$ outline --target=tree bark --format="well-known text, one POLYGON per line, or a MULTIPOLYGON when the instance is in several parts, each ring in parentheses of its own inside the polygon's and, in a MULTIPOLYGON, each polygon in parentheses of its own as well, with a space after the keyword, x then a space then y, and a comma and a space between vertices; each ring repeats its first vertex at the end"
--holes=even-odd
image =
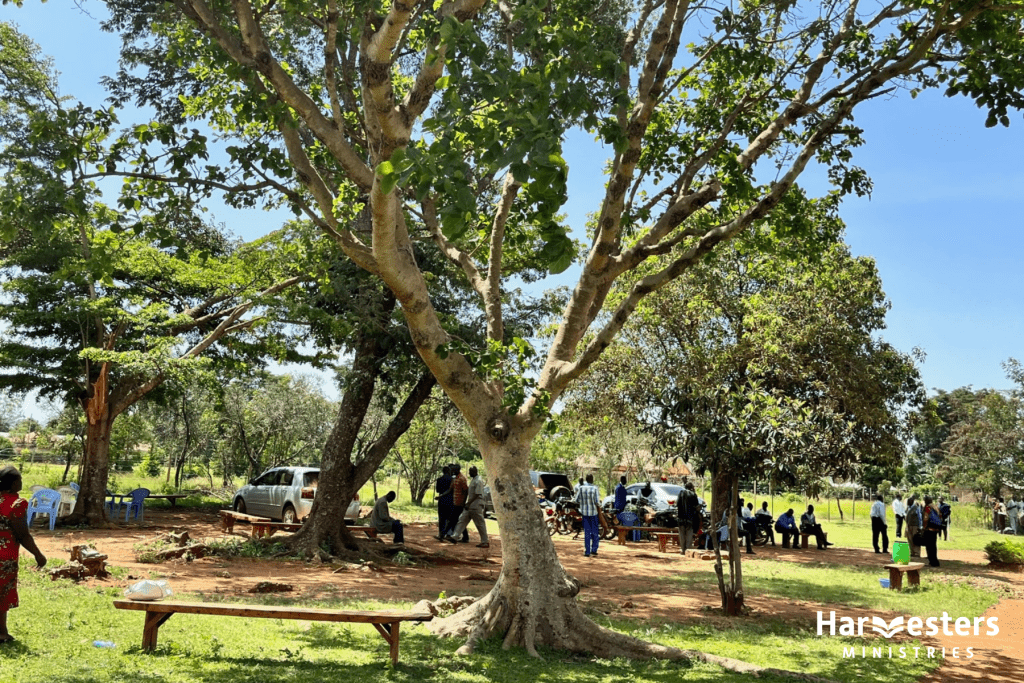
POLYGON ((85 523, 90 526, 104 525, 108 520, 106 512, 106 493, 108 477, 110 436, 114 417, 111 415, 105 381, 95 383, 93 396, 83 402, 87 419, 80 489, 74 511, 66 522, 73 525, 85 523))
MULTIPOLYGON (((312 509, 303 526, 290 540, 290 547, 310 557, 316 556, 325 546, 331 554, 346 551, 357 552, 360 546, 345 524, 344 513, 355 494, 378 468, 398 439, 408 428, 417 410, 429 396, 436 381, 429 372, 423 374, 387 427, 358 463, 352 461, 356 440, 373 397, 382 362, 389 351, 381 336, 372 330, 361 331, 355 346, 355 355, 337 419, 323 450, 320 479, 312 509)), ((392 297, 388 314, 395 303, 392 297)))

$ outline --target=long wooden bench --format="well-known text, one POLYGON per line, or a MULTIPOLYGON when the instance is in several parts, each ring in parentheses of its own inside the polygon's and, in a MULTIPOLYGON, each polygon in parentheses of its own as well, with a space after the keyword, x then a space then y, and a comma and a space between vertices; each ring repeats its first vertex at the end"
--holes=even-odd
MULTIPOLYGON (((297 531, 302 527, 302 523, 293 523, 266 521, 261 521, 251 522, 252 530, 253 538, 271 537, 275 531, 297 531)), ((369 539, 377 539, 378 533, 376 529, 372 527, 356 526, 348 526, 349 530, 355 530, 362 531, 369 539)))
POLYGON ((146 497, 150 500, 157 499, 168 500, 172 507, 176 507, 176 500, 186 498, 194 494, 180 493, 175 494, 151 494, 146 497))
POLYGON ((390 655, 393 665, 398 663, 400 623, 404 621, 422 622, 432 620, 432 615, 428 613, 397 611, 362 611, 334 610, 277 606, 212 603, 192 603, 168 601, 149 602, 125 600, 114 600, 114 607, 118 609, 145 611, 142 648, 150 652, 156 647, 159 628, 175 613, 200 614, 220 616, 234 616, 248 618, 266 618, 373 624, 378 631, 390 645, 390 655))
POLYGON ((245 521, 251 523, 271 522, 271 518, 242 513, 231 510, 220 510, 221 524, 223 529, 228 533, 233 533, 233 529, 235 521, 245 521))
POLYGON ((618 545, 626 545, 626 534, 631 531, 638 531, 655 534, 668 533, 674 532, 676 530, 670 528, 654 527, 628 526, 616 526, 617 538, 618 545))

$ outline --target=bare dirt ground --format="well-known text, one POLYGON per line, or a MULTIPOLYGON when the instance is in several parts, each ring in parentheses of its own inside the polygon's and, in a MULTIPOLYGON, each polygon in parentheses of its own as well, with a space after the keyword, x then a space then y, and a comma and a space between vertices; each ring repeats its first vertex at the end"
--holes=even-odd
MULTIPOLYGON (((373 569, 356 569, 294 561, 211 557, 143 565, 136 560, 136 547, 150 543, 172 531, 188 530, 195 541, 248 537, 248 526, 237 523, 233 536, 222 532, 217 514, 167 508, 146 510, 144 522, 99 530, 32 530, 46 556, 68 560, 72 545, 87 543, 108 556, 108 565, 127 570, 128 578, 89 581, 96 585, 125 586, 137 579, 161 576, 176 592, 225 597, 246 595, 262 581, 292 586, 287 596, 310 600, 320 597, 416 601, 437 599, 438 594, 481 596, 489 590, 501 568, 501 539, 493 534, 488 549, 475 548, 475 533, 468 544, 446 544, 435 539, 436 527, 414 523, 406 528, 406 545, 410 553, 423 561, 407 567, 389 564, 373 569)), ((726 619, 715 612, 720 600, 714 583, 701 590, 688 590, 661 583, 656 594, 646 589, 656 578, 672 573, 709 569, 712 563, 680 556, 677 552, 659 553, 655 543, 619 544, 602 540, 598 557, 584 558, 581 540, 556 535, 555 543, 564 567, 585 585, 580 597, 585 609, 658 623, 726 619)), ((1019 683, 1024 651, 1024 574, 991 569, 981 551, 943 551, 940 556, 945 566, 983 587, 998 588, 1005 598, 984 616, 999 616, 1000 636, 969 639, 941 636, 934 640, 937 647, 973 647, 974 658, 947 659, 925 683, 984 680, 996 683, 1019 683)), ((885 562, 870 550, 836 547, 825 551, 807 550, 796 552, 768 546, 743 559, 754 562, 769 558, 798 563, 823 563, 876 568, 885 562)), ((750 597, 746 599, 753 616, 771 616, 814 630, 821 603, 750 597)), ((857 614, 871 616, 871 611, 859 610, 857 614)))

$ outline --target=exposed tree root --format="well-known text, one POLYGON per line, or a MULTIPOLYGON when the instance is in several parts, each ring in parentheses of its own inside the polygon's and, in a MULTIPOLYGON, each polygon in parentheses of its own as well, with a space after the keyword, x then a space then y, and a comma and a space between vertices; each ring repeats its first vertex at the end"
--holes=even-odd
POLYGON ((493 590, 472 605, 447 618, 436 618, 426 626, 433 634, 444 637, 466 637, 466 642, 455 654, 470 655, 480 641, 503 633, 503 648, 522 647, 532 656, 540 658, 536 647, 542 645, 569 652, 594 655, 604 658, 656 659, 706 662, 728 670, 755 676, 769 674, 818 683, 832 683, 827 679, 807 674, 769 667, 763 667, 726 657, 654 644, 600 626, 584 615, 573 597, 558 601, 558 605, 534 605, 513 615, 509 598, 501 594, 499 581, 493 590))

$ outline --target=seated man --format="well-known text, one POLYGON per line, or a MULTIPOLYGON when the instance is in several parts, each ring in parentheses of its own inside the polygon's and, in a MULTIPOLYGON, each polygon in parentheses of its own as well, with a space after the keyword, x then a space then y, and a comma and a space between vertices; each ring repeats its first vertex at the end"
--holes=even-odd
POLYGON ((762 503, 762 507, 755 514, 755 520, 757 524, 764 528, 771 542, 772 546, 776 546, 774 532, 772 526, 773 519, 771 514, 768 509, 768 502, 766 501, 762 503))
POLYGON ((799 549, 799 530, 795 521, 794 514, 794 510, 790 508, 778 518, 775 524, 775 530, 782 534, 782 548, 790 548, 790 539, 792 539, 792 545, 793 549, 799 549))
POLYGON ((820 525, 816 522, 813 505, 808 505, 807 510, 801 517, 800 528, 801 533, 805 533, 813 535, 816 537, 818 549, 824 549, 834 544, 826 541, 825 534, 820 525))
POLYGON ((403 526, 401 522, 390 517, 388 503, 393 502, 396 498, 396 492, 390 491, 384 496, 380 498, 375 502, 370 518, 370 525, 375 528, 378 534, 394 534, 394 543, 399 544, 404 542, 404 537, 403 526))

